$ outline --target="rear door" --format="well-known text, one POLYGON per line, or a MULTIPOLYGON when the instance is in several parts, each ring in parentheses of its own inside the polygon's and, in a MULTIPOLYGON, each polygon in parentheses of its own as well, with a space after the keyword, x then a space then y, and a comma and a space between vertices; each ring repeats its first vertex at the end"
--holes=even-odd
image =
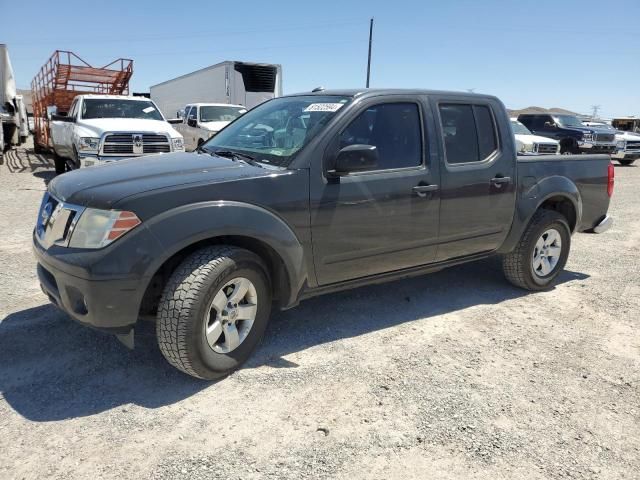
POLYGON ((438 234, 439 180, 437 153, 431 151, 433 133, 430 134, 426 116, 430 116, 428 105, 411 97, 371 98, 342 119, 338 131, 326 149, 324 167, 322 161, 314 162, 311 178, 311 219, 314 259, 318 284, 323 285, 429 263, 434 261, 438 234), (380 156, 377 168, 336 178, 328 178, 326 172, 340 149, 353 144, 375 145, 380 156))
POLYGON ((441 171, 441 189, 438 261, 495 250, 502 244, 510 228, 515 208, 515 158, 511 145, 502 145, 512 133, 500 103, 491 99, 448 96, 432 98, 432 106, 438 118, 438 126, 443 154, 443 165, 441 171))

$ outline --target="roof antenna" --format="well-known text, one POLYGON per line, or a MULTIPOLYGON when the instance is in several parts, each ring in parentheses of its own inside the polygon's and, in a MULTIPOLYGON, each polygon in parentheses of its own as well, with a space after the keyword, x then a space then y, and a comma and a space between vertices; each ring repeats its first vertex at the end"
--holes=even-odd
POLYGON ((324 91, 326 89, 323 86, 319 86, 315 88, 312 91, 312 93, 324 91))

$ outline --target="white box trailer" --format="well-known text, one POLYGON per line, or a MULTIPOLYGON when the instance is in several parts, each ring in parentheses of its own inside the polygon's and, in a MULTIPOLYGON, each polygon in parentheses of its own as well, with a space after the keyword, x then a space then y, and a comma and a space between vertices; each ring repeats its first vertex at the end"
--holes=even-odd
POLYGON ((220 103, 238 105, 242 105, 249 109, 265 101, 282 95, 282 66, 277 64, 266 64, 235 61, 225 61, 150 87, 150 97, 159 107, 166 118, 176 118, 178 114, 187 104, 200 103, 220 103))
POLYGON ((16 84, 8 50, 5 44, 0 44, 0 159, 4 151, 12 147, 24 143, 29 133, 28 126, 28 119, 23 97, 17 94, 16 84))

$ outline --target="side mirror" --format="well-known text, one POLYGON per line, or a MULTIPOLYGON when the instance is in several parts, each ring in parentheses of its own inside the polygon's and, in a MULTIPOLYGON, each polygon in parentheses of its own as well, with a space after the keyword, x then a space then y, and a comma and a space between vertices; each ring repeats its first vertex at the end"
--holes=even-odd
POLYGON ((328 172, 337 176, 360 171, 373 170, 378 166, 379 156, 378 151, 376 146, 359 144, 355 144, 343 148, 339 152, 336 158, 334 169, 328 172))
POLYGON ((196 127, 197 125, 197 120, 192 118, 190 118, 187 120, 187 124, 192 127, 196 127))
POLYGON ((75 119, 66 115, 66 114, 53 114, 49 117, 51 121, 57 121, 71 123, 75 122, 75 119))

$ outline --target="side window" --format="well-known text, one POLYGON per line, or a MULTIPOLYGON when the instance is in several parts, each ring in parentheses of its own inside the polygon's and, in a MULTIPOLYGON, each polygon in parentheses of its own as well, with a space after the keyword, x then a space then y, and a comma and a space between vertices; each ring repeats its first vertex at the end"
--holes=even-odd
POLYGON ((356 118, 349 125, 340 135, 340 148, 356 144, 372 145, 377 147, 379 157, 378 170, 414 167, 422 165, 422 151, 421 118, 418 105, 413 103, 386 103, 370 107, 356 118))
POLYGON ((496 151, 498 147, 496 128, 490 108, 485 105, 453 104, 440 104, 439 108, 441 125, 443 134, 446 154, 446 159, 449 164, 457 164, 483 161, 496 151))
POLYGON ((197 120, 197 107, 195 106, 193 106, 190 111, 187 118, 197 120))
POLYGON ((473 106, 476 119, 477 130, 478 134, 480 159, 484 159, 488 157, 497 150, 498 146, 495 125, 491 112, 488 106, 480 105, 473 106))

